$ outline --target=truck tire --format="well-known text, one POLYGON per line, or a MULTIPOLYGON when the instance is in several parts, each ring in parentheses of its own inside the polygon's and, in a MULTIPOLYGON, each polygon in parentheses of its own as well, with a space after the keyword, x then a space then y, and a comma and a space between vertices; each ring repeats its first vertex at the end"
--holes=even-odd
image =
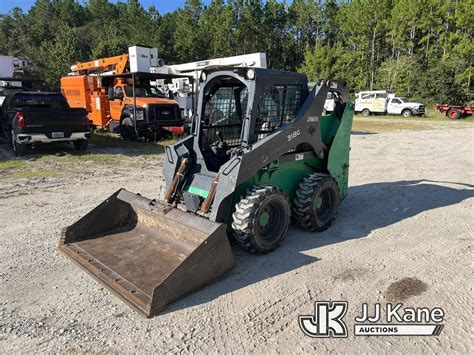
POLYGON ((462 115, 461 110, 452 108, 448 110, 447 115, 450 119, 455 120, 460 119, 462 115))
POLYGON ((304 178, 299 185, 293 203, 293 218, 299 226, 307 230, 320 232, 326 230, 332 223, 336 216, 340 201, 338 185, 331 175, 320 173, 314 173, 304 178))
POLYGON ((75 150, 78 151, 86 151, 88 147, 88 140, 86 139, 81 139, 73 142, 75 150))
POLYGON ((138 136, 136 131, 134 125, 133 121, 131 117, 125 117, 121 120, 120 125, 120 133, 122 138, 127 141, 131 141, 134 142, 138 140, 138 136))
POLYGON ((26 154, 27 150, 27 144, 21 144, 17 142, 16 137, 13 130, 11 132, 11 142, 13 153, 17 156, 23 156, 26 154))
POLYGON ((402 114, 403 117, 408 118, 412 116, 413 114, 411 110, 409 109, 404 109, 401 114, 402 114))
POLYGON ((365 116, 369 116, 371 112, 370 111, 370 110, 366 108, 362 110, 362 115, 365 116))
POLYGON ((290 216, 291 212, 289 203, 284 193, 276 187, 261 185, 256 185, 246 191, 246 193, 236 205, 232 223, 233 236, 239 246, 251 252, 265 254, 274 250, 279 246, 284 239, 291 220, 290 216))

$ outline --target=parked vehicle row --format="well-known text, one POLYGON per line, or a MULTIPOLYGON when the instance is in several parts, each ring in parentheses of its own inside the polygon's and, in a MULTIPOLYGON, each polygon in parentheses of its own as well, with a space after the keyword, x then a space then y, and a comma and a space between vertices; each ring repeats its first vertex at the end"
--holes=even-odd
MULTIPOLYGON (((421 103, 412 102, 402 97, 399 97, 384 90, 378 91, 362 91, 355 94, 355 113, 361 113, 365 116, 368 116, 372 114, 379 114, 401 115, 404 117, 416 116, 421 116, 425 114, 425 105, 421 103)), ((331 92, 328 95, 324 107, 324 113, 330 113, 334 110, 335 102, 331 92)), ((310 88, 317 83, 310 83, 310 88)))
POLYGON ((385 91, 362 91, 356 94, 355 105, 355 112, 362 113, 365 117, 375 113, 378 114, 402 115, 404 117, 410 117, 415 115, 420 116, 425 115, 425 105, 417 102, 412 102, 402 97, 398 97, 385 91))

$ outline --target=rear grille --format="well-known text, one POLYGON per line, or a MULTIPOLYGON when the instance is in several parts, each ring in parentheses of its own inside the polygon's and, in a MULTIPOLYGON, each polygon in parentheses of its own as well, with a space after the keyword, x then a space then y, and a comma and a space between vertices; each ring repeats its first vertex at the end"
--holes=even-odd
POLYGON ((171 123, 176 123, 180 121, 180 116, 179 107, 175 105, 148 105, 148 122, 171 123))

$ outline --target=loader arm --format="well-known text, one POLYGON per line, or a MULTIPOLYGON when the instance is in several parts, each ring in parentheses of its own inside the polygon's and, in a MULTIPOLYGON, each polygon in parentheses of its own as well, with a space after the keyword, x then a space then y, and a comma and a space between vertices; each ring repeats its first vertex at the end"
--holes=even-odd
POLYGON ((352 105, 348 100, 347 86, 345 81, 335 81, 325 80, 320 82, 310 93, 293 121, 281 127, 270 135, 244 149, 242 155, 234 157, 219 170, 221 174, 219 187, 216 193, 213 206, 218 207, 212 209, 210 220, 224 221, 230 213, 229 209, 232 208, 230 196, 237 187, 252 178, 256 173, 270 164, 270 163, 301 144, 310 144, 317 158, 327 162, 329 156, 337 154, 337 159, 330 160, 331 164, 327 167, 338 174, 335 175, 341 194, 344 198, 347 190, 347 176, 349 144, 353 110, 352 105), (345 104, 342 116, 333 115, 337 120, 344 121, 344 125, 340 125, 329 152, 321 139, 321 122, 325 99, 329 91, 337 94, 345 104), (346 171, 345 175, 341 171, 346 171), (347 154, 343 154, 347 150, 347 154))

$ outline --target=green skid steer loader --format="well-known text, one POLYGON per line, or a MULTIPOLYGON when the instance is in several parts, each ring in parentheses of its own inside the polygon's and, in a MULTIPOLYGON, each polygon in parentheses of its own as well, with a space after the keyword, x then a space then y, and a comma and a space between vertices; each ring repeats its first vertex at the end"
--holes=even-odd
POLYGON ((215 67, 202 71, 197 114, 194 118, 190 135, 166 148, 164 174, 166 183, 164 196, 155 201, 121 189, 81 219, 62 232, 59 249, 124 301, 147 317, 157 314, 171 302, 214 281, 233 268, 234 264, 229 238, 248 251, 265 254, 277 248, 285 237, 291 220, 306 230, 318 232, 327 229, 334 219, 340 203, 346 197, 348 187, 349 147, 354 105, 348 101, 348 90, 345 81, 322 80, 309 92, 307 77, 303 74, 269 69, 215 67), (329 115, 322 115, 328 91, 335 97, 335 110, 329 115))

